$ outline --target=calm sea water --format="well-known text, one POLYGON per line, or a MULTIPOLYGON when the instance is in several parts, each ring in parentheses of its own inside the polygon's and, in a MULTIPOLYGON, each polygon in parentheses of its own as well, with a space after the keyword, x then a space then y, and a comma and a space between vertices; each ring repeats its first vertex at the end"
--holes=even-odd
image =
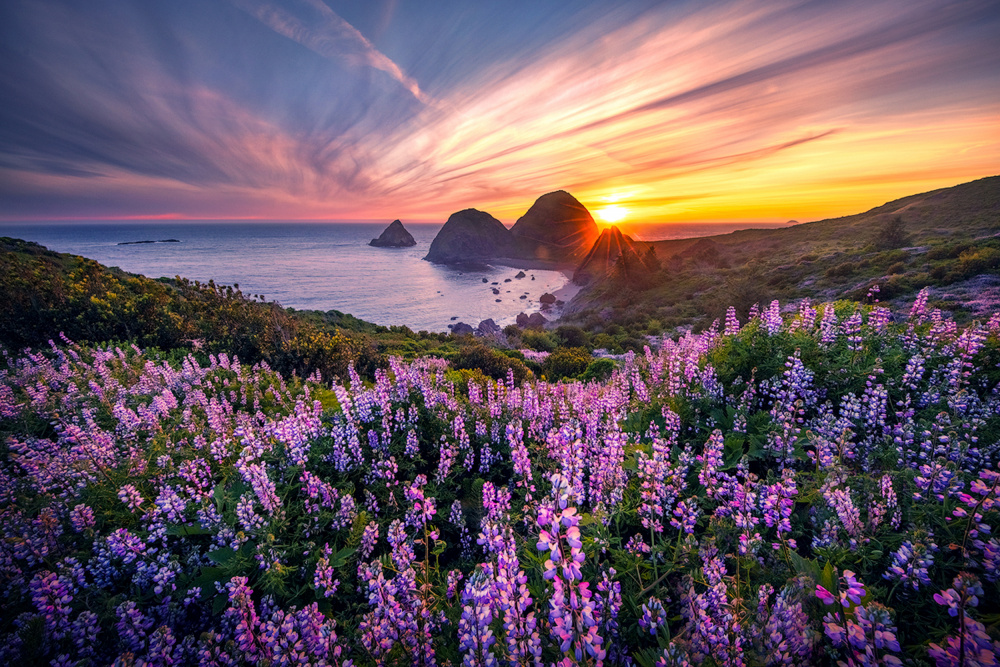
MULTIPOLYGON (((265 298, 296 309, 337 310, 383 325, 406 325, 415 330, 444 331, 456 320, 474 325, 489 317, 502 326, 513 323, 518 313, 539 311, 539 297, 547 291, 567 300, 576 292, 566 273, 532 269, 524 279, 513 279, 519 269, 497 265, 475 269, 438 266, 422 260, 441 224, 410 224, 406 226, 417 242, 416 247, 403 249, 372 248, 366 244, 381 233, 387 223, 341 223, 184 221, 180 222, 71 222, 18 224, 0 223, 0 235, 37 242, 52 250, 85 256, 106 265, 155 278, 180 276, 205 282, 212 278, 217 284, 238 284, 245 294, 263 294, 265 298), (176 239, 180 242, 118 245, 125 242, 176 239)), ((645 241, 726 233, 749 225, 705 224, 682 224, 638 227, 630 231, 645 241)))

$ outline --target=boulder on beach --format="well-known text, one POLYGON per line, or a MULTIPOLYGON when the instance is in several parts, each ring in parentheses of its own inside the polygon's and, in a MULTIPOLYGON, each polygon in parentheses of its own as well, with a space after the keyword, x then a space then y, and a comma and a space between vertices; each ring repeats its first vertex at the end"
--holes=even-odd
POLYGON ((540 313, 533 313, 528 317, 527 324, 528 327, 543 327, 548 320, 540 313))
POLYGON ((416 245, 416 242, 410 233, 405 229, 400 220, 397 219, 392 222, 382 233, 379 237, 370 241, 369 245, 375 247, 411 247, 416 245))
POLYGON ((472 326, 463 322, 457 322, 451 329, 452 334, 459 336, 468 335, 473 335, 475 331, 472 326))
POLYGON ((560 190, 540 196, 524 215, 516 221, 510 232, 517 242, 519 256, 547 261, 564 262, 579 262, 587 253, 599 235, 599 230, 591 214, 577 199, 567 192, 560 190))
POLYGON ((557 299, 553 294, 549 293, 543 293, 539 298, 540 303, 545 304, 551 304, 555 303, 557 299))
POLYGON ((480 322, 476 330, 478 335, 483 336, 489 336, 496 335, 502 332, 502 329, 491 319, 487 319, 480 322))
POLYGON ((470 208, 452 214, 432 242, 425 260, 442 264, 456 264, 480 262, 499 257, 510 256, 513 246, 509 230, 497 219, 485 212, 470 208))
POLYGON ((519 271, 514 277, 514 278, 519 279, 526 277, 526 273, 523 271, 519 271))
POLYGON ((522 328, 526 327, 528 325, 529 317, 526 313, 522 312, 516 316, 516 325, 522 328))

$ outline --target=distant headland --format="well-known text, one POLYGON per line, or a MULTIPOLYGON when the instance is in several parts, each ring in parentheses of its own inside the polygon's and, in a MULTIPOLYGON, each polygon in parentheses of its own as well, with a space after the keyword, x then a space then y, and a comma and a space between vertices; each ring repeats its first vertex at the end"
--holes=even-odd
POLYGON ((155 243, 180 243, 181 241, 177 239, 165 239, 161 240, 146 240, 134 241, 120 242, 115 245, 125 245, 152 244, 155 243))

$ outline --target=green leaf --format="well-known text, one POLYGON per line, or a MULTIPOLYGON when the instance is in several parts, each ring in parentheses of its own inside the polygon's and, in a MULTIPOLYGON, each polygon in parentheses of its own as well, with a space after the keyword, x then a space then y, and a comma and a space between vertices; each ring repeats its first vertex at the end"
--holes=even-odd
POLYGON ((821 575, 821 570, 818 562, 814 559, 806 559, 793 551, 789 550, 789 556, 798 574, 808 576, 815 582, 819 582, 821 575))
POLYGON ((222 547, 224 548, 209 552, 207 555, 211 561, 219 565, 224 565, 236 557, 237 552, 230 547, 222 547))
POLYGON ((835 569, 830 561, 828 561, 823 569, 818 582, 821 585, 827 590, 836 595, 838 588, 836 582, 836 573, 835 569))
POLYGON ((440 539, 435 541, 435 546, 431 553, 438 556, 442 555, 447 548, 447 543, 443 540, 440 539))
POLYGON ((224 510, 225 506, 225 490, 223 484, 219 483, 215 487, 212 495, 216 505, 217 510, 221 515, 224 510))
POLYGON ((346 547, 341 549, 331 556, 330 561, 331 568, 339 568, 345 565, 350 556, 354 554, 356 550, 355 548, 346 547))
POLYGON ((721 469, 725 470, 734 467, 744 455, 744 446, 745 438, 741 436, 731 436, 725 438, 723 458, 723 465, 721 469))
POLYGON ((211 535, 215 533, 208 529, 203 528, 199 526, 178 526, 168 526, 166 530, 168 535, 187 537, 202 535, 211 535))

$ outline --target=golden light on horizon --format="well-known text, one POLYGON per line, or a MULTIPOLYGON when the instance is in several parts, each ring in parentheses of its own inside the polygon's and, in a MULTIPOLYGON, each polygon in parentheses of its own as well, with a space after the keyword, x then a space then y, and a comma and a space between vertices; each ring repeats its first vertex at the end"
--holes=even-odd
POLYGON ((615 204, 611 204, 602 208, 597 211, 598 216, 605 222, 613 224, 620 222, 626 218, 628 212, 626 208, 615 204))

